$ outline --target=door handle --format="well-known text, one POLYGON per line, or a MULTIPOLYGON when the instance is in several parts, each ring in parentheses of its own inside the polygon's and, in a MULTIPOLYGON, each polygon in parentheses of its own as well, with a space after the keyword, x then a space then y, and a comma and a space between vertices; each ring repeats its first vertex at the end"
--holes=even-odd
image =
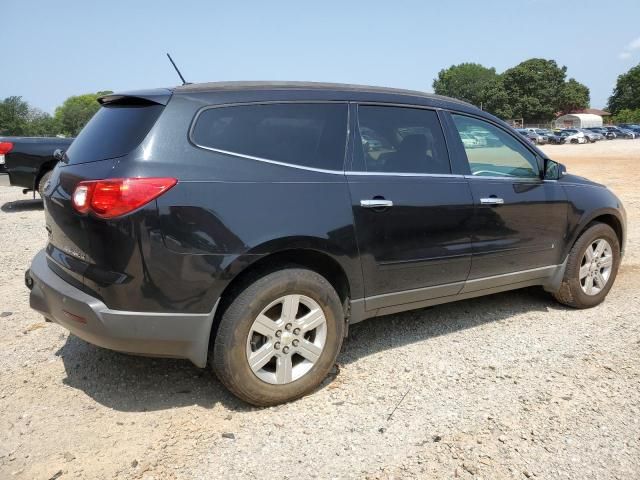
POLYGON ((374 199, 370 200, 361 200, 360 203, 361 207, 366 208, 385 208, 392 207, 394 203, 390 200, 382 199, 374 199))
POLYGON ((480 201, 481 205, 500 205, 504 204, 504 200, 502 198, 498 198, 498 197, 493 196, 491 197, 485 198, 481 198, 480 201))

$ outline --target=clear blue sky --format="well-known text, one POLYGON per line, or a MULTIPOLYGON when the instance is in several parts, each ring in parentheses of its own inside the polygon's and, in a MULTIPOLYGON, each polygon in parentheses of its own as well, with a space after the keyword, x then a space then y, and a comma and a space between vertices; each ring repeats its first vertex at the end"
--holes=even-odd
POLYGON ((640 0, 594 1, 535 0, 469 1, 347 1, 240 1, 2 0, 0 7, 0 98, 19 94, 35 106, 51 113, 67 96, 107 89, 122 90, 176 85, 178 80, 164 54, 171 52, 188 81, 247 80, 312 80, 370 84, 431 91, 432 80, 440 69, 462 62, 477 62, 501 71, 531 57, 551 58, 568 67, 568 74, 591 88, 592 107, 604 106, 618 75, 640 62, 640 0))

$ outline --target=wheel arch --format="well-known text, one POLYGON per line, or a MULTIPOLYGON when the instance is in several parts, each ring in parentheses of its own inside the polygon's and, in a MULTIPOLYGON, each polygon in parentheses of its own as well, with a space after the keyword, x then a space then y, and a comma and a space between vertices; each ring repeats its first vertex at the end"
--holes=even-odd
POLYGON ((579 225, 575 230, 576 232, 568 243, 565 253, 566 256, 580 236, 594 223, 602 223, 611 227, 614 231, 618 239, 622 254, 624 250, 625 240, 624 222, 617 210, 609 209, 605 209, 596 212, 582 220, 579 225))
MULTIPOLYGON (((210 346, 215 339, 219 324, 223 314, 239 293, 249 285, 265 275, 287 268, 306 268, 323 276, 335 289, 345 309, 345 322, 348 318, 348 312, 353 286, 346 269, 334 256, 324 251, 312 248, 298 247, 291 247, 260 256, 252 262, 244 266, 222 290, 213 320, 209 342, 210 346)), ((228 269, 234 270, 232 263, 228 269)))
POLYGON ((33 191, 37 191, 39 182, 44 175, 55 167, 57 160, 51 160, 42 164, 39 168, 35 176, 34 175, 34 180, 32 188, 33 191))

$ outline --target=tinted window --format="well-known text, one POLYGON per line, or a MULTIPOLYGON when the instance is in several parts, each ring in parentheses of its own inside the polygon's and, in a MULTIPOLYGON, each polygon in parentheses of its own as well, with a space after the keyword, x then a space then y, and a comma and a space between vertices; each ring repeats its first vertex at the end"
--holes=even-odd
POLYGON ((487 122, 469 117, 458 115, 452 115, 468 158, 471 174, 479 176, 494 176, 539 178, 539 171, 535 155, 525 147, 511 135, 487 122))
POLYGON ((293 103, 291 104, 245 105, 206 109, 199 115, 192 134, 192 139, 197 145, 250 156, 309 167, 333 170, 342 170, 343 166, 347 127, 347 104, 303 104, 293 103))
POLYGON ((144 105, 113 105, 103 106, 99 110, 82 130, 77 138, 73 142, 66 153, 69 163, 82 163, 118 157, 128 154, 140 144, 154 124, 164 107, 156 104, 148 104, 144 105))
POLYGON ((354 169, 363 168, 367 171, 374 172, 422 173, 450 173, 450 166, 443 133, 436 112, 429 110, 412 108, 377 106, 358 106, 360 141, 356 145, 354 169))

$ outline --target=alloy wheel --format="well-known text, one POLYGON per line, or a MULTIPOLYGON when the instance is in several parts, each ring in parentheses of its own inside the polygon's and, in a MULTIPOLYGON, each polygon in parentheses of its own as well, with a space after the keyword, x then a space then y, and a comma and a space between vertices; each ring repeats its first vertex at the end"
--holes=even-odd
POLYGON ((325 347, 327 334, 327 322, 323 310, 315 300, 304 295, 291 294, 279 298, 265 307, 253 322, 246 342, 246 355, 250 368, 257 377, 270 384, 285 384, 290 383, 304 376, 318 361, 325 347))
POLYGON ((588 295, 596 295, 604 289, 611 275, 613 264, 613 255, 611 245, 604 239, 595 239, 586 249, 582 259, 579 274, 579 279, 582 290, 588 295))

